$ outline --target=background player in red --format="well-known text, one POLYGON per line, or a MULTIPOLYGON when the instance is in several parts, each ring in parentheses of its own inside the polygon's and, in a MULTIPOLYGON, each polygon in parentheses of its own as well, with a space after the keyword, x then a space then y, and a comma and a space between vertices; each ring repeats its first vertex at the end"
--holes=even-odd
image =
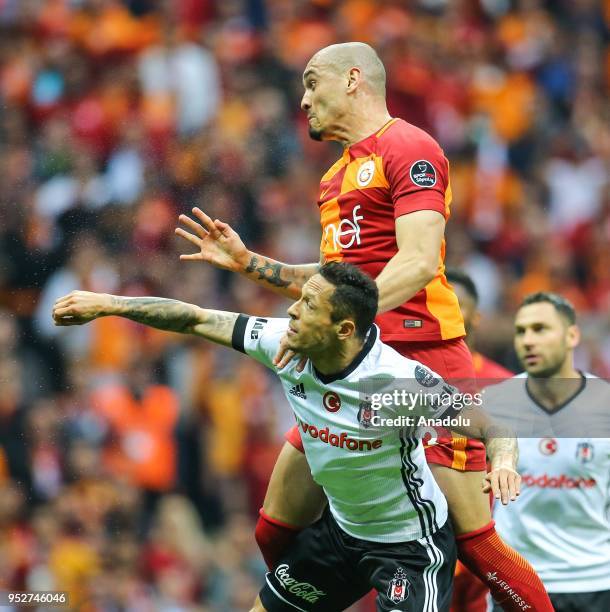
POLYGON ((475 374, 477 381, 484 381, 486 385, 492 383, 493 379, 502 380, 513 377, 514 373, 498 363, 490 359, 476 350, 476 332, 481 319, 481 314, 478 308, 479 294, 473 279, 465 272, 456 268, 447 268, 445 272, 446 279, 451 285, 458 299, 461 312, 463 317, 466 334, 465 341, 471 353, 475 374))
MULTIPOLYGON (((457 299, 444 277, 444 231, 451 203, 448 162, 438 144, 422 130, 388 114, 385 97, 385 68, 372 48, 362 43, 348 43, 324 48, 313 56, 302 75, 305 91, 301 106, 308 115, 310 134, 315 140, 335 140, 344 146, 343 155, 322 178, 318 203, 322 223, 321 261, 343 260, 356 264, 376 278, 380 294, 378 319, 383 340, 401 353, 423 363, 448 380, 475 381, 472 360, 463 338, 465 333, 457 299)), ((458 541, 459 559, 483 580, 492 572, 504 576, 517 563, 521 569, 512 581, 524 601, 537 610, 551 610, 544 588, 530 565, 496 535, 486 497, 480 493, 485 467, 485 448, 476 441, 447 437, 426 451, 436 479, 447 498, 458 541)), ((256 534, 267 563, 272 566, 297 531, 317 517, 324 499, 312 481, 307 463, 293 434, 290 444, 283 447, 271 480, 256 534)), ((178 228, 176 232, 196 245, 200 252, 181 257, 188 260, 203 260, 239 273, 288 297, 297 298, 305 281, 316 272, 318 264, 289 266, 249 251, 238 236, 226 223, 208 218, 200 209, 193 209, 201 225, 185 216, 180 218, 194 233, 178 228)), ((518 609, 499 589, 496 594, 507 610, 518 609)))
MULTIPOLYGON (((475 347, 476 330, 482 317, 478 307, 478 293, 475 283, 469 275, 460 269, 452 268, 447 268, 445 275, 457 296, 462 314, 467 335, 465 340, 472 355, 476 378, 479 385, 489 385, 512 377, 514 374, 499 364, 478 352, 475 347)), ((451 608, 451 612, 487 612, 487 596, 490 590, 458 560, 456 568, 451 608)))

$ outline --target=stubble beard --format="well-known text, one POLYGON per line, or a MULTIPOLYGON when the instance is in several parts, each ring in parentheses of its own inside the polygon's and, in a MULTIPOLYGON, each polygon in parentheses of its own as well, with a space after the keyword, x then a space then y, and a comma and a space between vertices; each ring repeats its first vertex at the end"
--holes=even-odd
POLYGON ((565 359, 561 359, 550 363, 544 363, 533 369, 534 370, 525 368, 529 376, 542 379, 551 378, 561 370, 564 360, 565 359))
POLYGON ((323 132, 321 129, 317 129, 310 126, 309 129, 309 135, 312 140, 317 141, 322 141, 323 132))

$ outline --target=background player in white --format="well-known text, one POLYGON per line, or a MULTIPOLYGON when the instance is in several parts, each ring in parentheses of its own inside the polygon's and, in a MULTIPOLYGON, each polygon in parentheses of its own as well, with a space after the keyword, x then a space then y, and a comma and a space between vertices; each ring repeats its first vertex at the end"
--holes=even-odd
MULTIPOLYGON (((80 325, 101 316, 117 315, 162 329, 195 334, 245 352, 274 370, 273 358, 283 337, 291 348, 310 358, 302 373, 292 364, 278 374, 303 433, 303 442, 313 477, 324 488, 330 508, 318 522, 302 531, 274 572, 270 574, 253 611, 316 610, 327 612, 343 610, 374 587, 378 592, 378 610, 448 610, 455 557, 455 542, 447 514, 447 504, 426 463, 422 443, 401 427, 383 433, 363 425, 362 381, 370 378, 390 380, 406 377, 423 392, 444 384, 418 363, 404 358, 380 340, 378 328, 372 325, 377 309, 378 289, 371 278, 350 264, 328 263, 304 285, 301 298, 288 309, 289 319, 266 319, 209 310, 171 300, 156 298, 130 298, 78 291, 57 300, 52 314, 57 325, 80 325)), ((468 410, 470 425, 462 428, 463 433, 485 440, 493 467, 485 482, 504 503, 518 495, 519 477, 513 469, 516 458, 516 440, 490 437, 495 426, 479 409, 468 410)))
POLYGON ((531 436, 519 438, 520 454, 518 468, 523 477, 521 500, 509 510, 497 507, 494 515, 501 536, 530 561, 543 581, 557 612, 607 612, 610 608, 610 440, 599 436, 607 436, 610 419, 610 386, 606 381, 581 372, 574 367, 574 350, 581 340, 573 306, 563 297, 550 293, 536 293, 525 298, 516 315, 514 345, 525 373, 488 389, 486 404, 500 412, 518 410, 519 420, 526 423, 531 436))

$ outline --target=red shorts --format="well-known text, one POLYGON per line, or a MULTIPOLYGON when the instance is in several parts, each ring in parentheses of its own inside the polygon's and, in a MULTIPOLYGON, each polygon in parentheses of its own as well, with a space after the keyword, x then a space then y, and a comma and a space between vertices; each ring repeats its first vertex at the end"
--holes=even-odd
MULTIPOLYGON (((471 354, 462 337, 452 340, 429 342, 407 342, 387 341, 386 343, 402 355, 425 365, 451 384, 460 388, 466 387, 470 391, 474 386, 475 374, 471 354)), ((428 462, 452 468, 461 471, 484 471, 486 467, 486 454, 484 445, 480 441, 456 435, 450 436, 429 437, 424 439, 425 452, 428 462)), ((299 430, 296 425, 285 434, 286 440, 303 453, 303 448, 299 430)))

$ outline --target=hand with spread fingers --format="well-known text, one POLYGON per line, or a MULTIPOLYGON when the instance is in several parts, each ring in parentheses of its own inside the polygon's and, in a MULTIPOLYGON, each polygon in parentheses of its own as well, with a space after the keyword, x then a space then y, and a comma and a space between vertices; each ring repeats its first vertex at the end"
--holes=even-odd
POLYGON ((67 295, 60 298, 55 302, 52 315, 56 326, 82 325, 108 313, 112 305, 112 295, 76 290, 67 295))
POLYGON ((227 224, 217 219, 213 220, 200 209, 196 207, 191 210, 196 220, 183 214, 178 218, 191 232, 179 227, 175 229, 175 233, 190 242, 198 248, 200 252, 189 254, 180 254, 180 259, 184 261, 205 261, 217 267, 231 271, 240 272, 247 266, 250 259, 250 254, 238 234, 227 224))

